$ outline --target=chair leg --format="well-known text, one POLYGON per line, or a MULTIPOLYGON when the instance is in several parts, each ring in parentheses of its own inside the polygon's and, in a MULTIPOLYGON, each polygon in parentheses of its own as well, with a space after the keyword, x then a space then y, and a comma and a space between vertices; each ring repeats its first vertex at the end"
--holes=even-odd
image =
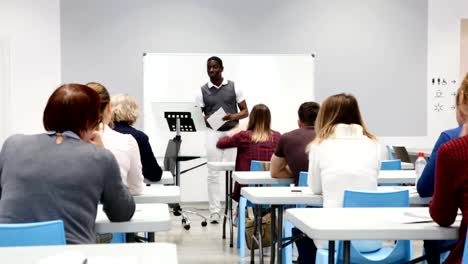
MULTIPOLYGON (((290 244, 283 249, 284 254, 282 256, 282 263, 285 264, 292 264, 292 244, 290 244)), ((292 237, 292 230, 293 226, 289 221, 285 220, 283 224, 284 226, 284 236, 282 237, 292 237)))
POLYGON ((246 216, 246 208, 247 202, 246 198, 245 198, 241 196, 240 198, 239 205, 239 215, 238 220, 239 218, 238 233, 238 240, 240 240, 240 256, 241 258, 245 257, 246 243, 245 236, 246 228, 245 224, 247 223, 245 222, 246 216))

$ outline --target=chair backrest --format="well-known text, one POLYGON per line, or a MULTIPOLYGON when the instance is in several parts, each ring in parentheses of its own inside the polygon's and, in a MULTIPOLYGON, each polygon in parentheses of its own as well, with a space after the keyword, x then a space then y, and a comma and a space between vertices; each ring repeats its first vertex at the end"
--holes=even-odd
POLYGON ((397 159, 399 159, 403 162, 406 162, 411 163, 411 161, 408 153, 405 147, 403 146, 393 146, 394 153, 396 154, 393 156, 397 159))
POLYGON ((262 161, 252 160, 251 163, 250 171, 269 171, 270 169, 270 162, 268 161, 262 161))
POLYGON ((307 187, 308 185, 308 172, 302 171, 301 171, 299 175, 299 179, 298 184, 300 187, 307 187))
POLYGON ((10 224, 0 224, 0 247, 21 246, 57 245, 64 245, 66 244, 63 220, 56 220, 54 221, 32 223, 10 224))
POLYGON ((386 145, 387 153, 388 155, 388 159, 392 160, 395 159, 394 157, 392 148, 388 145, 386 145))
MULTIPOLYGON (((379 192, 361 191, 345 190, 343 207, 409 207, 409 191, 407 190, 388 192, 379 192)), ((351 255, 354 260, 353 263, 365 263, 363 258, 359 252, 372 252, 378 250, 383 246, 383 242, 378 240, 359 240, 357 241, 352 241, 352 248, 353 253, 351 255)), ((401 256, 406 260, 409 253, 405 251, 401 251, 397 250, 392 257, 397 256, 401 252, 401 256)), ((343 248, 342 241, 340 241, 338 248, 339 255, 338 258, 340 260, 343 248)), ((404 245, 409 245, 408 243, 404 244, 400 244, 399 248, 406 248, 410 251, 409 247, 405 247, 404 245)))
POLYGON ((180 150, 181 140, 176 138, 168 140, 168 144, 167 145, 163 163, 164 167, 164 170, 169 171, 170 171, 173 176, 176 174, 176 169, 177 157, 180 150))
POLYGON ((381 163, 381 170, 401 170, 402 168, 401 160, 397 159, 392 159, 394 160, 382 160, 381 163))
POLYGON ((409 190, 403 190, 391 192, 375 192, 363 191, 345 190, 344 195, 344 200, 343 207, 409 207, 409 190))

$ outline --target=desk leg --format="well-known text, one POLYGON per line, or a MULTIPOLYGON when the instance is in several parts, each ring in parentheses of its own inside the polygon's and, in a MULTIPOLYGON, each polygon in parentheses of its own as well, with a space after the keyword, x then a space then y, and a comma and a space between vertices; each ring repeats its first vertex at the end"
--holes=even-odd
POLYGON ((177 160, 176 162, 175 171, 175 186, 180 186, 180 161, 177 160))
POLYGON ((280 264, 282 263, 283 257, 283 249, 282 245, 283 233, 283 205, 279 205, 278 208, 278 223, 277 230, 278 228, 277 239, 277 249, 278 251, 277 256, 278 260, 277 263, 280 264))
POLYGON ((335 242, 334 240, 330 240, 329 242, 328 251, 328 263, 331 264, 335 264, 334 258, 335 254, 335 242))
MULTIPOLYGON (((258 210, 254 210, 254 228, 253 233, 250 239, 251 239, 251 259, 250 263, 253 264, 255 263, 254 258, 254 253, 255 243, 257 243, 256 236, 257 238, 257 233, 258 223, 257 219, 258 215, 258 212, 255 212, 258 210)), ((256 207, 253 208, 256 209, 256 207)))
POLYGON ((225 239, 226 237, 226 224, 228 208, 228 188, 229 184, 228 179, 228 171, 226 171, 225 184, 225 206, 223 222, 223 229, 222 238, 225 239))
POLYGON ((230 220, 230 247, 233 248, 233 216, 232 199, 232 195, 231 197, 232 189, 232 171, 229 171, 228 173, 229 187, 229 191, 227 192, 228 198, 228 204, 230 220))
POLYGON ((153 232, 149 232, 148 235, 148 242, 155 242, 155 233, 153 232))
POLYGON ((350 262, 350 243, 352 243, 348 240, 346 241, 344 241, 343 246, 344 246, 343 251, 344 249, 343 254, 343 263, 345 264, 349 264, 350 262))
POLYGON ((263 264, 264 262, 263 246, 262 239, 263 235, 262 233, 263 229, 262 220, 262 205, 257 205, 258 224, 258 235, 259 233, 258 239, 260 260, 260 264, 263 264))
POLYGON ((271 245, 270 253, 271 255, 270 260, 270 264, 274 264, 275 262, 275 243, 278 243, 278 239, 276 233, 276 206, 272 205, 271 206, 271 230, 270 228, 271 236, 271 240, 272 238, 271 245))

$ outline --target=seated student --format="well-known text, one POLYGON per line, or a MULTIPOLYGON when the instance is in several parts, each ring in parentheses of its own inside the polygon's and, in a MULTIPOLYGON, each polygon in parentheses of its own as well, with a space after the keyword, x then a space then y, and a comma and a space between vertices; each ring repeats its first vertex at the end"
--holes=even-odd
POLYGON ((156 182, 161 180, 162 170, 157 161, 154 155, 147 135, 143 132, 134 128, 132 126, 136 121, 139 115, 138 106, 134 97, 127 94, 118 94, 111 97, 112 111, 112 121, 114 126, 113 129, 119 133, 132 135, 135 139, 138 145, 142 167, 143 176, 150 181, 156 182))
POLYGON ((305 102, 298 108, 298 124, 299 128, 291 131, 282 135, 281 136, 274 154, 272 155, 270 167, 270 171, 273 178, 294 178, 296 187, 298 184, 300 171, 308 171, 308 157, 306 153, 306 147, 315 137, 316 133, 314 125, 319 109, 319 104, 315 102, 305 102))
MULTIPOLYGON (((462 90, 468 90, 468 75, 467 73, 460 87, 457 91, 457 94, 455 98, 456 102, 456 119, 459 127, 442 132, 434 146, 431 156, 422 174, 417 183, 417 191, 421 197, 431 197, 434 191, 435 167, 439 148, 445 143, 451 140, 459 137, 462 131, 462 125, 466 122, 467 118, 461 110, 460 105, 462 102, 462 90)), ((442 240, 424 240, 424 247, 428 264, 440 262, 440 255, 458 241, 451 240, 449 241, 442 240)))
POLYGON ((122 182, 117 162, 111 152, 103 148, 100 136, 95 130, 100 118, 99 106, 100 102, 98 94, 87 86, 76 84, 65 84, 55 90, 49 99, 45 108, 43 118, 43 125, 48 132, 34 135, 13 135, 6 140, 0 153, 0 223, 27 223, 63 219, 67 243, 72 244, 97 243, 94 230, 98 204, 100 200, 105 212, 111 221, 129 221, 134 214, 135 204, 132 197, 122 182))
MULTIPOLYGON (((247 129, 248 130, 239 132, 230 137, 228 136, 220 138, 217 144, 217 148, 223 149, 226 148, 237 148, 237 154, 235 168, 236 171, 250 171, 251 160, 266 161, 270 161, 271 157, 274 152, 280 137, 280 133, 271 129, 270 127, 271 121, 271 116, 269 108, 263 104, 256 104, 253 108, 249 118, 247 129)), ((233 199, 239 202, 241 185, 236 182, 233 194, 233 199)))
POLYGON ((142 168, 137 141, 130 135, 122 134, 113 130, 109 126, 111 119, 112 105, 110 101, 110 96, 106 88, 101 84, 95 82, 91 82, 86 85, 93 89, 99 94, 101 101, 100 109, 102 117, 102 124, 100 131, 102 134, 102 138, 105 148, 109 149, 114 155, 119 165, 122 179, 132 195, 137 195, 142 193, 145 187, 144 180, 142 173, 142 168))
MULTIPOLYGON (((319 104, 315 102, 305 102, 298 108, 298 124, 299 128, 284 134, 280 138, 276 150, 271 159, 270 171, 273 178, 294 178, 296 187, 299 181, 299 175, 301 171, 308 171, 308 156, 306 152, 306 147, 315 137, 316 133, 314 125, 319 109, 319 104)), ((315 263, 316 248, 312 240, 308 236, 296 241, 299 257, 299 263, 315 263)), ((299 229, 293 228, 292 232, 295 237, 303 233, 299 229)))
MULTIPOLYGON (((384 145, 365 127, 356 98, 348 94, 338 94, 329 97, 324 101, 319 111, 316 123, 317 136, 310 145, 309 160, 309 176, 308 183, 313 192, 317 194, 323 194, 323 207, 342 207, 345 189, 364 190, 377 190, 377 179, 381 160, 386 159, 386 150, 384 145)), ((359 251, 372 251, 382 246, 374 242, 374 249, 368 248, 362 248, 357 244, 353 244, 359 251)), ((317 247, 326 248, 328 244, 322 245, 315 240, 317 247)))
POLYGON ((430 213, 435 222, 442 226, 449 226, 454 222, 459 208, 462 212, 463 218, 461 222, 459 233, 459 239, 454 248, 444 263, 461 263, 462 259, 467 229, 468 209, 468 122, 466 118, 468 115, 468 80, 466 77, 461 87, 458 99, 458 108, 466 120, 459 138, 451 140, 440 147, 438 153, 436 160, 435 183, 435 190, 430 205, 430 213))

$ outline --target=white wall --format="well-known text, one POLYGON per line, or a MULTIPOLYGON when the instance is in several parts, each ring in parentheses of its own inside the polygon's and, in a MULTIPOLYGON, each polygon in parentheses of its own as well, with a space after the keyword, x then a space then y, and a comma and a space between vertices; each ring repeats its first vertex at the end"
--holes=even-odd
POLYGON ((9 129, 10 117, 9 108, 10 110, 10 63, 10 39, 4 38, 0 38, 0 146, 8 134, 9 129))
POLYGON ((454 110, 450 109, 454 101, 453 96, 450 94, 459 87, 461 73, 460 72, 460 51, 461 19, 468 18, 468 1, 464 0, 429 0, 428 21, 428 48, 427 109, 427 136, 423 137, 405 137, 383 138, 384 142, 390 145, 403 145, 411 147, 432 147, 440 134, 443 131, 457 126, 454 110), (432 85, 432 77, 439 77, 447 79, 448 84, 444 86, 436 86, 432 85), (444 106, 442 112, 434 111, 435 107, 438 103, 444 106), (435 98, 437 90, 441 90, 444 94, 442 98, 435 98), (457 84, 452 84, 448 80, 457 80, 457 84))
POLYGON ((335 93, 350 92, 357 96, 367 124, 374 133, 381 136, 426 136, 427 121, 419 116, 426 116, 427 34, 427 0, 296 0, 292 1, 276 0, 245 0, 229 1, 207 0, 141 0, 137 1, 121 0, 61 0, 62 50, 62 75, 65 82, 98 80, 107 86, 111 93, 123 92, 133 94, 141 105, 143 101, 143 67, 141 57, 142 53, 272 54, 316 54, 315 95, 319 101, 335 93))
MULTIPOLYGON (((3 89, 2 94, 9 94, 9 107, 7 111, 10 117, 6 134, 19 133, 34 133, 43 131, 42 122, 42 114, 45 104, 53 89, 57 88, 61 81, 60 28, 60 0, 8 0, 0 2, 0 38, 5 45, 9 45, 10 52, 9 57, 10 64, 9 77, 9 85, 2 85, 3 89)), ((0 144, 4 141, 0 137, 0 144)))

